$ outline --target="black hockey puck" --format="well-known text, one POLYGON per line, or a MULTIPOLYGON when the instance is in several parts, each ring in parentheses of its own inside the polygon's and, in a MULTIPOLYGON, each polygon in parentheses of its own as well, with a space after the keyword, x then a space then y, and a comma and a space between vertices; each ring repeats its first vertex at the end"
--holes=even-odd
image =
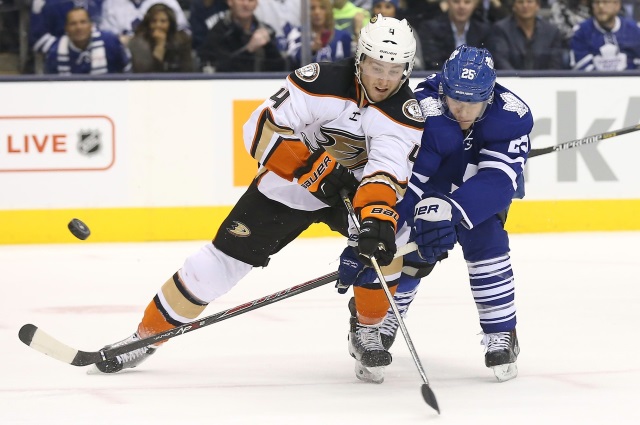
POLYGON ((68 223, 68 228, 73 235, 77 238, 81 240, 85 240, 89 237, 91 232, 87 225, 79 219, 75 218, 68 223))

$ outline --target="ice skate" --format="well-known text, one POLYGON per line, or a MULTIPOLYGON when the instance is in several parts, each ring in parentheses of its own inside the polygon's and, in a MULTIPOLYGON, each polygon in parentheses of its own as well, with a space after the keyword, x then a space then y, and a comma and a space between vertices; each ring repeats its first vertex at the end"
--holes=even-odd
POLYGON ((355 366, 356 377, 364 382, 382 383, 384 379, 384 367, 390 364, 392 359, 391 354, 383 348, 380 338, 379 325, 363 325, 352 320, 348 340, 349 342, 348 347, 350 355, 356 359, 355 366))
POLYGON ((501 382, 516 378, 518 371, 516 361, 520 350, 515 328, 509 332, 504 332, 485 334, 481 343, 486 346, 485 361, 485 365, 493 370, 495 377, 501 382))
POLYGON ((399 324, 397 318, 393 312, 387 312, 385 317, 380 328, 380 335, 382 344, 385 349, 388 350, 390 349, 394 342, 398 331, 399 324))
MULTIPOLYGON (((114 358, 99 362, 92 366, 88 372, 89 374, 110 373, 114 373, 119 372, 124 369, 133 368, 137 366, 144 361, 157 350, 157 347, 150 345, 119 355, 114 358)), ((124 345, 141 339, 137 332, 121 341, 106 346, 102 349, 108 349, 124 345)))

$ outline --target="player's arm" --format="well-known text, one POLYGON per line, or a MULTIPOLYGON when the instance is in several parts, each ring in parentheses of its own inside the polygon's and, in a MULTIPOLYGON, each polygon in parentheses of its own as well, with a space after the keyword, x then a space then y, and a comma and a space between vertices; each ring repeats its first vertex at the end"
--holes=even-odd
POLYGON ((396 211, 396 204, 404 195, 419 146, 424 123, 418 108, 414 112, 415 121, 394 119, 375 109, 368 111, 363 120, 363 126, 369 136, 368 145, 368 160, 365 166, 362 180, 353 200, 354 207, 359 216, 361 229, 358 244, 359 253, 365 258, 375 256, 381 265, 387 265, 391 262, 396 251, 395 238, 399 216, 396 211))
POLYGON ((352 173, 321 147, 311 153, 307 145, 295 136, 306 124, 316 119, 311 111, 314 103, 319 101, 298 88, 287 78, 287 83, 262 104, 251 116, 244 127, 245 144, 249 152, 262 166, 289 181, 296 179, 301 186, 328 205, 336 205, 340 203, 340 190, 345 189, 350 193, 354 193, 358 185, 358 181, 352 173))
POLYGON ((528 153, 530 149, 530 135, 526 134, 510 140, 491 143, 487 144, 480 152, 477 173, 464 182, 461 187, 450 195, 452 201, 461 214, 462 225, 469 228, 508 208, 517 189, 519 180, 523 173, 528 153))

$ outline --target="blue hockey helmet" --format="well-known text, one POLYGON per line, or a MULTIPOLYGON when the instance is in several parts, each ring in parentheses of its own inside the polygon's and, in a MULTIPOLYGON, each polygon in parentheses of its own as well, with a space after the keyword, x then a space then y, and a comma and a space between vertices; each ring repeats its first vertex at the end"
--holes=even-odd
POLYGON ((481 102, 490 100, 495 85, 496 77, 493 59, 488 49, 472 47, 465 45, 461 45, 452 53, 448 60, 444 62, 442 73, 442 88, 443 94, 453 99, 463 102, 481 102))

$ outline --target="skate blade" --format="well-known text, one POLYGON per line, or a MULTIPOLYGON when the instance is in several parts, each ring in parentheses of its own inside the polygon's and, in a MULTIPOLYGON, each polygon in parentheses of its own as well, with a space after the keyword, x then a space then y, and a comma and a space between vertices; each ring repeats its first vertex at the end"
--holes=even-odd
POLYGON ((355 373, 357 378, 363 382, 367 382, 379 384, 383 383, 384 379, 384 366, 374 367, 369 367, 363 366, 360 362, 356 360, 355 365, 355 373))
POLYGON ((492 368, 495 376, 499 382, 507 381, 513 379, 517 376, 518 372, 517 364, 515 363, 510 363, 502 365, 494 366, 492 368))

